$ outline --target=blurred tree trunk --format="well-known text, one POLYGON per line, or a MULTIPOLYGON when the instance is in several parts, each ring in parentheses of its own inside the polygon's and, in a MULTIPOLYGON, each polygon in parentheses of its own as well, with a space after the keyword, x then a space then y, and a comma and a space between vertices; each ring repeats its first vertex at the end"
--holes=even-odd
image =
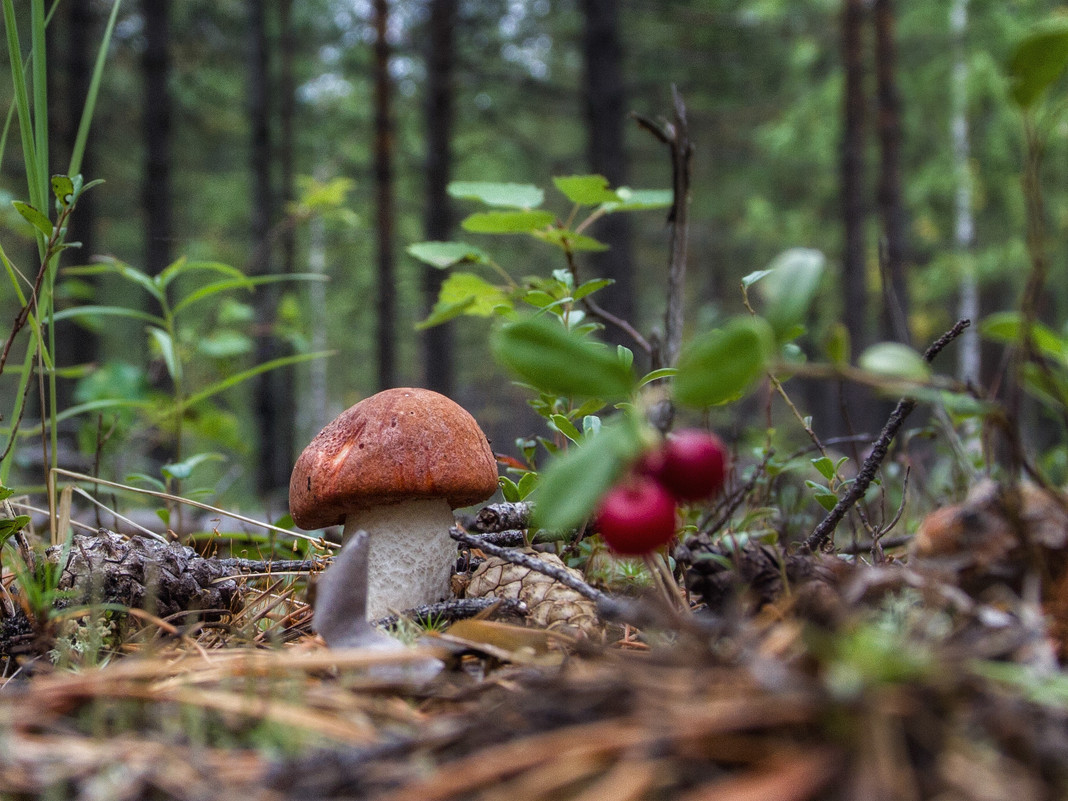
MULTIPOLYGON (((64 165, 69 163, 69 155, 75 141, 92 73, 92 45, 97 42, 98 33, 91 0, 69 0, 66 9, 66 44, 65 51, 66 95, 63 140, 64 165)), ((71 321, 61 321, 56 324, 55 356, 57 365, 64 366, 89 363, 97 357, 98 338, 92 332, 71 321)), ((63 264, 68 265, 85 264, 95 251, 95 192, 89 191, 82 196, 69 224, 67 241, 81 242, 82 248, 64 253, 63 264)), ((94 179, 94 153, 90 136, 83 154, 81 170, 87 181, 94 179)), ((73 382, 57 381, 58 408, 62 409, 72 404, 73 382)), ((84 276, 83 280, 92 281, 92 276, 84 276)), ((52 172, 59 171, 58 161, 52 172)))
POLYGON ((391 113, 391 80, 389 72, 390 48, 387 37, 389 14, 388 0, 373 0, 376 37, 374 48, 374 100, 375 106, 373 171, 376 192, 377 276, 377 379, 379 390, 395 386, 395 331, 396 297, 393 245, 394 216, 392 155, 394 144, 394 134, 391 113))
MULTIPOLYGON (((627 117, 623 64, 623 51, 620 36, 620 4, 615 0, 583 0, 584 23, 583 52, 585 67, 584 87, 588 142, 588 161, 591 169, 607 178, 612 186, 625 185, 627 178, 624 127, 627 117)), ((616 283, 598 294, 597 299, 605 310, 631 323, 636 323, 635 276, 629 216, 625 214, 607 215, 597 225, 593 233, 611 249, 591 256, 590 263, 592 274, 583 278, 597 277, 612 278, 616 283)), ((606 333, 610 341, 632 347, 634 343, 628 340, 614 326, 608 326, 606 333)))
MULTIPOLYGON (((296 93, 294 67, 297 45, 292 16, 293 0, 279 0, 278 7, 279 46, 280 56, 278 89, 279 103, 279 135, 280 199, 284 211, 295 199, 294 122, 296 93)), ((296 258, 296 240, 293 225, 286 223, 280 235, 281 270, 286 273, 294 273, 296 258)), ((292 371, 288 368, 283 371, 292 377, 292 371)))
POLYGON ((884 237, 881 249, 885 311, 884 327, 887 338, 908 343, 910 339, 908 326, 909 304, 906 265, 908 255, 906 214, 903 199, 901 165, 901 103, 896 74, 895 14, 892 0, 873 0, 878 118, 878 136, 881 150, 880 177, 877 195, 884 237))
MULTIPOLYGON (((865 190, 865 130, 866 104, 863 30, 865 18, 864 0, 844 0, 841 22, 841 55, 844 79, 841 157, 841 205, 843 229, 842 319, 851 344, 850 358, 855 358, 870 341, 871 334, 868 329, 867 245, 865 232, 868 208, 865 190)), ((844 384, 841 391, 851 422, 865 431, 876 422, 869 394, 854 385, 844 384)), ((829 428, 827 432, 840 435, 849 434, 848 430, 837 422, 842 417, 831 414, 828 418, 829 428)), ((836 404, 833 398, 813 398, 814 408, 833 409, 836 404)))
POLYGON ((169 50, 170 0, 142 0, 141 11, 144 22, 145 43, 142 58, 144 97, 142 106, 145 159, 142 192, 142 205, 145 221, 145 271, 155 275, 172 262, 173 216, 171 179, 173 156, 172 147, 169 81, 171 66, 169 50))
MULTIPOLYGON (((426 127, 426 206, 424 220, 424 236, 429 241, 446 240, 451 236, 453 223, 452 209, 447 189, 452 169, 451 141, 453 126, 454 33, 457 19, 457 0, 431 0, 426 53, 427 76, 426 127)), ((448 396, 454 395, 453 328, 452 322, 427 329, 424 333, 424 362, 427 387, 448 396)), ((424 289, 427 312, 433 307, 445 275, 444 271, 428 266, 424 270, 424 289)))
MULTIPOLYGON (((280 90, 272 85, 270 57, 271 46, 266 9, 269 5, 257 0, 248 0, 248 109, 250 129, 250 164, 251 174, 250 243, 252 255, 248 271, 253 274, 268 274, 276 271, 272 242, 272 227, 275 221, 277 204, 271 168, 275 155, 271 134, 272 96, 280 90)), ((282 371, 271 371, 256 377, 254 387, 254 406, 258 432, 259 456, 256 462, 256 486, 261 495, 267 497, 287 486, 293 459, 293 429, 292 392, 282 371)), ((258 330, 255 355, 257 363, 264 363, 283 355, 274 332, 278 292, 277 284, 258 288, 256 295, 258 330)))
POLYGON ((978 332, 979 290, 974 261, 975 228, 972 196, 973 188, 970 164, 970 139, 967 112, 967 99, 968 65, 966 48, 968 0, 954 0, 950 12, 950 28, 954 49, 954 61, 951 88, 953 112, 951 128, 955 175, 957 181, 955 203, 955 239, 959 257, 962 262, 958 318, 972 320, 974 324, 961 335, 958 351, 957 378, 979 384, 981 365, 981 348, 978 332))

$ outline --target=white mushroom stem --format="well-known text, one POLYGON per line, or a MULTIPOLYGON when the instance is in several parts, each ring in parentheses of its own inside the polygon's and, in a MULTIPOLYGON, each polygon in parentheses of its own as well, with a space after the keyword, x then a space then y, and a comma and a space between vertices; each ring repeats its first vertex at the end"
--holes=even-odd
POLYGON ((347 542, 359 529, 369 532, 367 618, 372 620, 446 598, 450 595, 450 579, 457 552, 457 544, 448 534, 455 521, 449 503, 442 499, 412 500, 386 506, 379 506, 350 513, 346 518, 342 541, 347 542))
MULTIPOLYGON (((355 531, 328 569, 319 579, 313 624, 330 648, 356 648, 378 652, 401 653, 409 651, 405 645, 375 628, 367 619, 365 611, 367 596, 368 562, 368 534, 364 530, 355 531)), ((444 664, 433 656, 370 666, 369 673, 372 677, 391 682, 422 683, 430 680, 443 669, 444 664)))

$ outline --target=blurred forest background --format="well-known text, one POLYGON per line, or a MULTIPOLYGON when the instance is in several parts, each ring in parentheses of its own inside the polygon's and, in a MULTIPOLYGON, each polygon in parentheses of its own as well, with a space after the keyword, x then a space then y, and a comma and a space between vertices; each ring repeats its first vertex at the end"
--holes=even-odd
MULTIPOLYGON (((738 280, 793 246, 825 252, 832 269, 804 346, 815 359, 841 326, 849 331, 853 352, 880 339, 908 340, 921 349, 957 320, 1013 306, 1027 271, 1023 123, 1011 101, 1003 64, 1024 31, 1058 6, 1041 0, 950 0, 918 4, 883 0, 327 0, 142 0, 121 5, 82 173, 107 182, 87 193, 74 214, 69 238, 84 245, 63 255, 68 266, 108 255, 154 275, 179 258, 227 263, 250 273, 321 273, 330 280, 273 283, 197 306, 181 336, 191 387, 284 355, 330 349, 336 355, 266 374, 191 409, 184 424, 189 453, 218 453, 198 482, 213 488, 215 501, 240 506, 259 496, 279 515, 294 456, 318 429, 346 406, 385 386, 424 385, 445 392, 473 411, 502 453, 539 425, 525 409, 524 396, 487 357, 488 321, 468 318, 419 332, 443 276, 404 253, 413 241, 461 238, 486 249, 517 279, 563 267, 559 253, 542 245, 460 232, 456 223, 474 207, 446 195, 449 180, 513 181, 550 187, 552 176, 600 172, 616 187, 671 188, 669 151, 627 115, 671 118, 673 84, 685 100, 694 150, 687 299, 687 330, 699 331, 742 309, 738 280)), ((159 352, 137 319, 66 320, 57 335, 61 408, 108 398, 149 398, 169 391, 159 352)), ((581 275, 615 278, 601 303, 646 333, 662 325, 669 231, 663 210, 615 216, 593 232, 612 249, 580 263, 581 275)), ((66 164, 111 2, 62 0, 48 27, 52 172, 66 164)), ((60 463, 118 479, 168 457, 166 437, 135 410, 66 419, 69 442, 60 463)), ((1063 127, 1046 136, 1044 170, 1052 278, 1042 315, 1059 326, 1068 312, 1068 148, 1063 127)), ((37 256, 27 225, 9 205, 26 193, 16 134, 10 134, 3 164, 0 218, 6 251, 30 273, 37 256)), ((112 276, 79 275, 60 282, 59 307, 98 302, 147 309, 150 299, 135 283, 112 276)), ((978 339, 964 339, 958 364, 938 365, 968 380, 989 381, 1000 365, 982 361, 978 339)), ((817 388, 803 394, 818 429, 830 433, 842 423, 837 397, 817 388)), ((28 436, 20 447, 21 483, 39 485, 40 447, 28 436)), ((853 407, 857 431, 876 429, 884 415, 853 407)), ((546 206, 566 217, 567 201, 550 190, 546 206)), ((5 320, 17 311, 9 288, 0 295, 5 320)))

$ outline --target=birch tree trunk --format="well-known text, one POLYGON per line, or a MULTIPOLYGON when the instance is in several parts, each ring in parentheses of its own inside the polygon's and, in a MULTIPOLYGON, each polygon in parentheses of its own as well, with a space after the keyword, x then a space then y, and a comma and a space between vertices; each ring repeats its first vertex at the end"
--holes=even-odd
POLYGON ((979 383, 980 379, 981 353, 978 331, 979 291, 973 256, 975 233, 972 201, 973 187, 970 169, 970 140, 967 113, 967 93, 968 65, 965 45, 967 32, 968 0, 954 0, 949 17, 951 34, 954 47, 954 62, 951 87, 953 114, 951 122, 951 133, 956 183, 955 210, 955 241, 961 265, 958 318, 973 320, 973 325, 961 335, 958 347, 957 375, 962 381, 979 383))

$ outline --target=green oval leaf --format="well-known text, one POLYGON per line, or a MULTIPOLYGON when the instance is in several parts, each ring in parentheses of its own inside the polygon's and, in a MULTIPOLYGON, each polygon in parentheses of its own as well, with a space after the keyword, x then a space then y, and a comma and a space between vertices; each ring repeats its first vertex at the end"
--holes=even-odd
POLYGON ((603 176, 594 174, 584 175, 554 177, 553 182, 557 189, 574 203, 581 205, 600 205, 604 203, 617 203, 622 202, 622 198, 614 191, 609 188, 609 180, 603 176))
POLYGON ((406 250, 407 253, 422 262, 439 269, 446 269, 462 263, 489 263, 489 258, 485 252, 478 248, 462 242, 427 241, 410 245, 406 250))
POLYGON ((544 191, 536 186, 526 184, 487 182, 469 182, 455 181, 448 184, 447 191, 450 196, 461 199, 476 200, 490 206, 524 209, 537 208, 544 200, 544 191))
POLYGON ((616 193, 622 200, 618 203, 608 203, 605 207, 607 212, 650 210, 670 207, 674 201, 674 195, 673 190, 634 190, 624 187, 616 188, 616 193))
POLYGON ((182 366, 172 337, 163 329, 153 326, 148 326, 147 330, 158 348, 171 379, 176 384, 180 383, 182 375, 182 366))
MULTIPOLYGON (((989 315, 980 324, 979 330, 982 336, 997 342, 1012 344, 1021 344, 1023 333, 1023 324, 1019 312, 1002 312, 989 315)), ((1031 328, 1031 334, 1034 344, 1043 355, 1065 362, 1068 358, 1068 341, 1041 322, 1034 321, 1031 328)))
POLYGON ((504 291, 474 274, 457 272, 445 279, 440 287, 438 299, 429 316, 415 327, 420 330, 437 325, 464 314, 483 317, 491 316, 499 306, 511 306, 510 298, 504 291))
POLYGON ((681 353, 675 383, 675 398, 682 404, 697 407, 703 407, 725 403, 740 398, 765 373, 767 361, 772 350, 773 334, 769 325, 761 318, 738 317, 731 320, 725 325, 693 340, 681 353))
POLYGON ((46 238, 50 238, 53 232, 53 227, 49 218, 36 208, 22 201, 12 201, 12 204, 19 214, 43 234, 46 238))
POLYGON ((1068 19, 1058 17, 1044 23, 1024 38, 1017 46, 1009 62, 1009 74, 1012 82, 1011 93, 1014 101, 1023 109, 1031 107, 1043 93, 1063 72, 1068 63, 1068 19))
POLYGON ((64 206, 69 205, 74 191, 74 183, 67 175, 53 175, 50 182, 53 193, 57 200, 64 206))
POLYGON ((564 454, 553 459, 546 470, 540 474, 533 517, 534 526, 552 531, 563 531, 575 528, 593 514, 599 501, 641 453, 643 446, 640 429, 627 418, 602 425, 598 433, 587 436, 582 445, 572 447, 564 454))
POLYGON ((757 289, 765 303, 765 317, 771 324, 779 341, 788 341, 803 332, 803 324, 820 286, 826 263, 825 255, 818 250, 806 248, 792 248, 777 256, 766 271, 752 281, 760 280, 757 289))
POLYGON ((550 211, 500 211, 498 212, 481 212, 470 215, 461 222, 461 227, 470 232, 492 234, 527 233, 550 226, 556 218, 550 211))
POLYGON ((924 382, 931 376, 931 368, 921 354, 904 344, 893 342, 883 342, 869 347, 861 355, 857 363, 861 368, 877 375, 914 382, 924 382))
POLYGON ((591 237, 577 233, 569 229, 552 227, 547 229, 532 231, 533 235, 546 242, 567 251, 576 252, 580 251, 591 252, 602 252, 610 249, 607 245, 591 237))
POLYGON ((635 386, 634 375, 620 361, 614 351, 568 332, 558 322, 541 317, 504 325, 493 337, 491 343, 495 357, 500 363, 540 390, 567 396, 595 397, 607 400, 622 400, 630 395, 635 386))

